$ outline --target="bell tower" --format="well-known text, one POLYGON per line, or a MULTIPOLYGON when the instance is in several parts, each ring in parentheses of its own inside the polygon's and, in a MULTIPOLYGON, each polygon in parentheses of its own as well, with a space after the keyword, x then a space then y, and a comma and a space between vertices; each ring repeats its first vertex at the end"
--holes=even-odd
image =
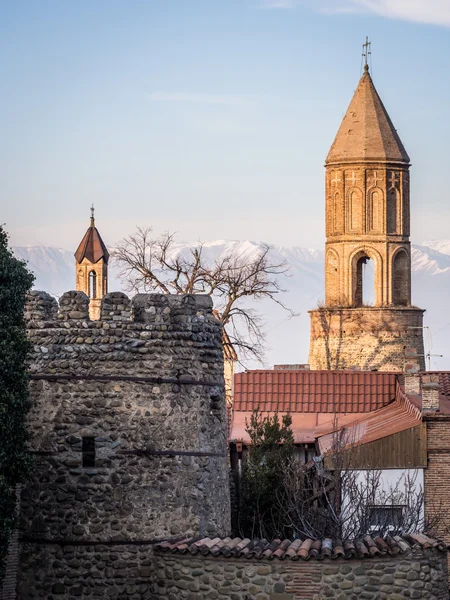
POLYGON ((410 159, 376 90, 369 72, 367 53, 364 71, 326 160, 325 190, 326 202, 325 295, 325 306, 311 313, 310 365, 316 369, 347 369, 353 367, 369 370, 402 370, 404 365, 405 348, 416 350, 424 369, 423 330, 423 310, 411 306, 410 190, 409 172, 410 159), (366 270, 370 263, 373 268, 373 289, 367 291, 366 270))
POLYGON ((75 253, 76 265, 76 290, 86 293, 90 300, 89 309, 89 315, 91 320, 98 320, 100 317, 100 312, 101 300, 108 290, 108 267, 109 253, 95 225, 94 208, 92 205, 91 210, 90 226, 85 234, 75 253))

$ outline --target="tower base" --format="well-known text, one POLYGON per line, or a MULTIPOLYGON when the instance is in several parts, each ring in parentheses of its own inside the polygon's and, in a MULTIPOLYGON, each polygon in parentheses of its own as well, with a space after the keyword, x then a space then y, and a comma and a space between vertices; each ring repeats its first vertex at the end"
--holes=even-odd
POLYGON ((425 370, 423 335, 423 310, 418 308, 397 308, 363 307, 361 308, 320 308, 309 312, 310 316, 310 343, 309 360, 310 368, 314 370, 347 370, 355 367, 364 370, 393 371, 403 371, 405 362, 405 348, 416 349, 421 370, 425 370))

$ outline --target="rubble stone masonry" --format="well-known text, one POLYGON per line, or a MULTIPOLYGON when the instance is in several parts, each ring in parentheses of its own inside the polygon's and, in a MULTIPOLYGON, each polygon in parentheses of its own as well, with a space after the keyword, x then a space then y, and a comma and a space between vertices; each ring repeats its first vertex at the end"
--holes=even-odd
POLYGON ((408 556, 369 558, 363 560, 343 559, 319 561, 315 560, 306 561, 276 560, 272 561, 197 557, 189 555, 183 556, 156 555, 156 581, 152 598, 159 600, 220 600, 226 598, 232 600, 356 600, 363 598, 370 600, 391 600, 416 599, 448 600, 446 554, 436 550, 424 550, 415 550, 408 556))
POLYGON ((36 459, 31 479, 22 491, 18 599, 129 598, 136 600, 151 598, 150 590, 152 543, 173 536, 226 535, 230 528, 230 518, 221 324, 212 316, 212 302, 208 296, 137 295, 132 302, 122 293, 109 293, 103 298, 100 321, 89 321, 89 303, 86 294, 78 291, 62 295, 58 309, 55 299, 43 292, 31 292, 26 310, 29 337, 33 345, 30 368, 32 409, 29 415, 30 449, 36 459))

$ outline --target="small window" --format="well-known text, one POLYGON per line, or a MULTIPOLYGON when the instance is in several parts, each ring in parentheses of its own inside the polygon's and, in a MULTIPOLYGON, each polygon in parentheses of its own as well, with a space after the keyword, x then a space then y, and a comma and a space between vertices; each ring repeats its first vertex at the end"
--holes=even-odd
POLYGON ((369 522, 369 528, 371 533, 379 532, 383 534, 389 531, 397 530, 401 524, 403 515, 404 506, 400 505, 370 505, 369 522))
POLYGON ((95 467, 95 441, 94 437, 82 437, 82 463, 83 467, 95 467))

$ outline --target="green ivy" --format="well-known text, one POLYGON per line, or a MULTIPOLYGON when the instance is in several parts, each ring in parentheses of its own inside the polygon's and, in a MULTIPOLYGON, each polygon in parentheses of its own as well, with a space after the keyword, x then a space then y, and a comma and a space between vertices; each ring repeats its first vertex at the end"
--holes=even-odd
POLYGON ((24 316, 24 308, 26 296, 34 281, 34 276, 29 271, 25 263, 15 258, 8 246, 8 235, 0 224, 0 583, 4 577, 5 559, 9 540, 16 523, 16 504, 15 487, 26 479, 30 468, 30 460, 26 447, 26 415, 29 408, 27 358, 30 345, 26 335, 24 316))

